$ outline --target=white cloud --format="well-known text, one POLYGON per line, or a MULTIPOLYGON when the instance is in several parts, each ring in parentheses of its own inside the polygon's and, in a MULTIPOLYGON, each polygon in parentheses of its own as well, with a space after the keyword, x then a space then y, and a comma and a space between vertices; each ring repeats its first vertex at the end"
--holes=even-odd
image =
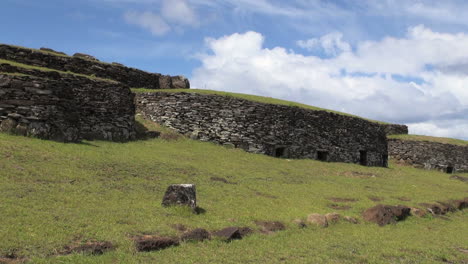
POLYGON ((343 52, 347 52, 351 51, 351 46, 346 42, 342 40, 343 34, 339 32, 334 32, 323 36, 320 38, 314 38, 307 40, 301 40, 297 41, 297 45, 302 48, 312 51, 319 49, 323 49, 326 55, 331 55, 335 56, 343 52))
MULTIPOLYGON (((468 61, 468 36, 464 34, 446 34, 434 32, 423 26, 409 28, 406 38, 385 38, 379 41, 359 42, 354 50, 336 33, 311 41, 311 47, 319 46, 331 55, 337 55, 326 59, 315 56, 305 56, 280 47, 270 49, 264 48, 264 37, 257 32, 238 33, 216 39, 207 39, 206 43, 211 53, 199 56, 203 65, 194 71, 192 82, 194 87, 262 95, 296 101, 355 114, 373 119, 394 122, 403 122, 409 124, 412 133, 468 138, 467 128, 468 98, 468 73, 464 75, 447 72, 447 65, 465 65, 468 61), (438 70, 443 66, 445 71, 438 70)), ((303 46, 309 47, 306 40, 303 46)))
POLYGON ((187 2, 183 0, 163 0, 161 13, 164 18, 174 23, 184 25, 193 26, 197 26, 199 23, 197 16, 193 9, 189 6, 187 2))
POLYGON ((124 17, 127 23, 137 25, 145 29, 149 30, 152 34, 156 36, 160 36, 165 34, 171 30, 171 27, 158 15, 151 12, 143 12, 129 11, 124 14, 124 17))

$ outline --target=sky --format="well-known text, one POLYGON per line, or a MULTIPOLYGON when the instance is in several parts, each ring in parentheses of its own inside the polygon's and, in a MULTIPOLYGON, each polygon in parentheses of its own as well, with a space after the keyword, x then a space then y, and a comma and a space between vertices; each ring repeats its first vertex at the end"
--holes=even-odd
POLYGON ((410 134, 460 138, 468 140, 468 15, 468 2, 463 0, 283 0, 8 0, 0 0, 0 42, 34 48, 46 47, 72 54, 79 52, 91 54, 103 61, 120 63, 148 71, 189 77, 193 88, 207 89, 252 94, 289 100, 349 113, 376 120, 409 125, 410 134))

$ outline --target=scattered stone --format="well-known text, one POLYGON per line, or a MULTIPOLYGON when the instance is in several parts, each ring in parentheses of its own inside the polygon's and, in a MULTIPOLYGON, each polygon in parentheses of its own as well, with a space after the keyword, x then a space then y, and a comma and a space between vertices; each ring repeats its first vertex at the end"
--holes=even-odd
POLYGON ((179 245, 179 243, 178 239, 167 237, 163 237, 146 235, 144 236, 140 236, 133 239, 135 244, 136 250, 140 252, 145 252, 161 250, 170 247, 179 245))
POLYGON ((468 182, 468 177, 465 177, 457 175, 454 175, 450 177, 450 179, 457 180, 464 182, 468 182))
POLYGON ((348 216, 346 216, 345 215, 344 220, 353 224, 358 224, 359 222, 356 218, 348 216))
POLYGON ((69 254, 78 253, 94 255, 101 255, 108 251, 112 250, 116 247, 110 242, 106 241, 86 241, 84 242, 80 242, 65 246, 63 250, 59 253, 64 255, 69 254))
POLYGON ((341 198, 333 197, 328 199, 333 202, 357 202, 358 200, 359 199, 349 198, 341 198))
POLYGON ((270 233, 279 231, 287 229, 286 228, 286 226, 282 223, 278 221, 255 221, 255 224, 260 227, 260 231, 264 233, 270 233))
POLYGON ((240 226, 239 231, 241 235, 241 237, 245 237, 250 235, 254 233, 254 230, 248 227, 241 227, 240 226))
POLYGON ((200 241, 209 240, 211 239, 210 233, 205 229, 199 228, 192 230, 184 233, 181 237, 181 241, 192 241, 196 242, 200 241))
POLYGON ((328 227, 328 223, 327 218, 323 215, 314 213, 307 216, 307 222, 318 226, 321 227, 328 227))
POLYGON ((57 51, 54 50, 49 48, 41 47, 40 50, 43 51, 54 53, 64 55, 66 55, 66 53, 57 51))
POLYGON ((72 56, 75 57, 76 57, 89 60, 96 61, 98 62, 99 60, 96 58, 94 56, 82 53, 76 53, 72 56))
POLYGON ((188 206, 195 211, 197 207, 196 200, 196 189, 194 184, 173 184, 175 185, 170 185, 167 189, 165 194, 163 198, 162 205, 166 207, 168 206, 172 206, 176 205, 181 206, 188 206))
POLYGON ((412 216, 423 217, 427 215, 427 212, 424 210, 418 208, 412 207, 411 209, 410 207, 410 212, 412 216))
POLYGON ((215 236, 225 241, 229 242, 233 240, 240 239, 242 239, 242 236, 238 227, 228 227, 212 233, 215 236))
POLYGON ((292 222, 300 228, 304 228, 307 227, 307 226, 304 220, 300 219, 296 219, 292 221, 292 222))
POLYGON ((341 219, 341 215, 337 213, 327 213, 325 216, 326 219, 329 224, 337 223, 341 219))
POLYGON ((348 210, 352 208, 351 206, 347 205, 331 204, 329 204, 328 207, 335 210, 348 210))
POLYGON ((378 225, 382 226, 394 223, 404 220, 408 216, 410 215, 410 208, 405 206, 398 206, 382 205, 380 204, 375 206, 364 211, 362 215, 366 221, 377 223, 378 225))
POLYGON ((369 199, 375 202, 379 202, 384 200, 384 198, 376 196, 368 196, 369 199))

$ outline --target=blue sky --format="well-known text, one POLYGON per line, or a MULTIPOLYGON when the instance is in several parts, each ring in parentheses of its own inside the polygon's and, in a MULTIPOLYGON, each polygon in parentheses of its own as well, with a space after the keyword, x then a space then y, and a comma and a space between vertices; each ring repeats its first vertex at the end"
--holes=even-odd
POLYGON ((465 13, 468 8, 467 1, 399 0, 362 0, 358 1, 336 0, 254 0, 77 0, 73 1, 53 0, 2 0, 0 11, 0 42, 36 48, 48 47, 68 53, 82 52, 91 54, 104 61, 121 63, 153 72, 188 76, 194 87, 271 96, 351 113, 378 120, 408 124, 412 133, 468 139, 468 18, 465 13))

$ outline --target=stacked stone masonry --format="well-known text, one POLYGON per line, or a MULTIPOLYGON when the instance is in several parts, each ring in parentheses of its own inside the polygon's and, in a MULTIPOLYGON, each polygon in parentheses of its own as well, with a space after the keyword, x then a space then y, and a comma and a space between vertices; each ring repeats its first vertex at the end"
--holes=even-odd
POLYGON ((175 129, 179 132, 204 141, 208 141, 240 148, 249 152, 265 154, 272 156, 288 158, 306 158, 337 162, 358 163, 369 166, 387 166, 388 153, 385 128, 381 125, 358 118, 322 111, 317 111, 288 106, 259 103, 232 97, 225 96, 188 93, 155 92, 136 94, 136 103, 137 111, 153 121, 175 129))
POLYGON ((56 52, 50 52, 50 49, 37 50, 1 44, 0 45, 0 59, 7 60, 29 65, 43 67, 67 72, 68 71, 117 81, 134 88, 163 89, 181 89, 190 88, 190 83, 184 76, 174 76, 162 75, 158 73, 150 73, 136 69, 127 67, 117 63, 103 63, 91 58, 92 56, 80 54, 72 57, 63 55, 56 52))
POLYGON ((457 173, 468 172, 468 147, 456 145, 425 141, 417 141, 394 139, 389 139, 388 142, 390 156, 400 162, 412 165, 418 168, 434 169, 450 173, 457 173))
POLYGON ((95 139, 119 141, 127 141, 135 138, 134 120, 135 108, 133 103, 134 95, 127 86, 116 83, 101 81, 68 74, 60 74, 56 72, 40 72, 44 77, 15 74, 0 74, 0 131, 41 138, 67 142, 77 142, 83 139, 95 139))
POLYGON ((408 134, 408 128, 406 125, 394 124, 384 124, 385 131, 387 135, 395 135, 408 134))

